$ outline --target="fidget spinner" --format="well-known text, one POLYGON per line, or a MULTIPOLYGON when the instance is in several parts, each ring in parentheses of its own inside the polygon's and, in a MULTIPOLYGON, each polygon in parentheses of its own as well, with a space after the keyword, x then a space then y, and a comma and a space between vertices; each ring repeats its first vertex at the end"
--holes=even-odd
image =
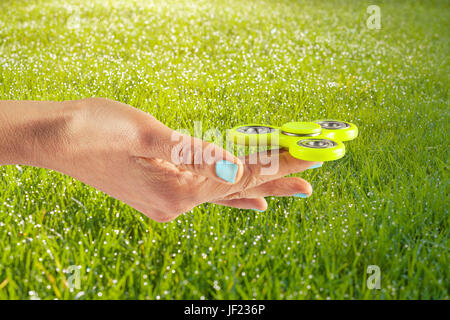
POLYGON ((343 157, 345 153, 345 145, 341 142, 352 140, 356 138, 358 134, 358 128, 353 124, 346 122, 331 120, 322 120, 311 122, 292 122, 286 123, 279 127, 267 125, 255 124, 240 125, 233 128, 229 131, 229 136, 235 144, 251 146, 271 146, 288 148, 291 155, 296 158, 308 161, 329 161, 336 160, 343 157))

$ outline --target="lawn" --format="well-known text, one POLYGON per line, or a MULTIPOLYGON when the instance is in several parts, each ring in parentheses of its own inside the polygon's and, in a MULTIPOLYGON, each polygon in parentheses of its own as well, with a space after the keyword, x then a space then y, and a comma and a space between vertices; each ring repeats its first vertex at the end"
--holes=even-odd
POLYGON ((211 204, 202 205, 169 223, 157 223, 124 204, 72 178, 51 170, 22 166, 0 166, 0 299, 417 299, 449 299, 449 138, 449 54, 450 6, 448 1, 237 1, 89 0, 64 2, 56 0, 34 1, 6 0, 0 1, 0 99, 66 100, 97 96, 112 98, 150 113, 168 126, 193 130, 195 121, 202 121, 203 130, 216 127, 222 130, 244 123, 265 123, 277 125, 290 121, 336 118, 357 124, 361 136, 347 144, 346 157, 298 175, 310 181, 314 189, 311 198, 270 198, 267 212, 233 209, 211 204), (367 6, 375 4, 380 7, 381 29, 369 28, 367 6), (368 266, 378 265, 381 277, 379 289, 367 286, 368 266))

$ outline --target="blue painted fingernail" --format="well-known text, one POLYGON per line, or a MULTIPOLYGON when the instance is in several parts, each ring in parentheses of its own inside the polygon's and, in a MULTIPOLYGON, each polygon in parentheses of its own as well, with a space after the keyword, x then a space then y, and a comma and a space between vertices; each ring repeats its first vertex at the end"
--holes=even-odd
POLYGON ((309 167, 308 169, 313 169, 322 167, 322 163, 317 163, 319 164, 315 164, 309 167))
POLYGON ((309 196, 307 194, 301 193, 297 193, 299 194, 294 194, 293 196, 301 198, 306 198, 309 196))
POLYGON ((254 211, 263 212, 264 212, 264 210, 254 209, 253 208, 254 211))
POLYGON ((228 182, 233 183, 234 183, 237 175, 238 169, 238 165, 234 163, 224 160, 220 160, 216 162, 215 167, 216 173, 218 177, 228 182))

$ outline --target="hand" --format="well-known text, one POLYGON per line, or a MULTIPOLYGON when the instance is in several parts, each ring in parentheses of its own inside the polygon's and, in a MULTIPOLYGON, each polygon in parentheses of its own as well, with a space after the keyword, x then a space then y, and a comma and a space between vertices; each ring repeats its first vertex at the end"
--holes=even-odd
MULTIPOLYGON (((21 163, 53 169, 69 175, 110 195, 126 203, 154 220, 161 222, 169 221, 198 205, 207 202, 238 208, 264 210, 268 207, 264 196, 291 196, 296 194, 311 195, 312 189, 308 182, 300 178, 283 176, 307 169, 317 163, 294 159, 287 151, 269 152, 268 159, 273 162, 278 161, 278 169, 268 174, 263 172, 266 166, 259 162, 251 164, 247 157, 240 160, 217 145, 175 132, 148 114, 125 104, 102 98, 92 98, 73 102, 64 102, 63 119, 43 123, 51 127, 58 123, 60 127, 44 130, 30 130, 25 136, 44 133, 42 137, 34 137, 36 142, 30 148, 19 151, 21 163), (23 156, 24 150, 31 150, 32 157, 23 156)), ((44 124, 38 121, 40 128, 44 124)))

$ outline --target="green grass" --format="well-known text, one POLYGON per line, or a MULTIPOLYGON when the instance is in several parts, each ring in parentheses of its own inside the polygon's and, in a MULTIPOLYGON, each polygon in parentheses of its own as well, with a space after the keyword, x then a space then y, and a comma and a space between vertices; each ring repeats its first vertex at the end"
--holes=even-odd
POLYGON ((0 167, 0 299, 105 299, 242 299, 449 299, 449 183, 448 172, 449 144, 449 45, 450 13, 448 1, 234 1, 70 1, 71 6, 58 0, 36 1, 0 1, 0 99, 62 100, 101 96, 118 100, 147 111, 172 128, 193 128, 195 121, 202 121, 204 130, 217 127, 223 130, 247 122, 265 122, 279 125, 287 121, 336 118, 353 122, 361 129, 359 138, 347 144, 346 157, 300 175, 313 184, 313 195, 308 199, 270 198, 268 211, 261 213, 205 204, 167 224, 158 224, 120 202, 80 182, 56 172, 38 168, 9 166, 0 167), (381 7, 381 30, 368 29, 366 8, 373 3, 381 7), (379 265, 381 272, 381 290, 369 290, 366 285, 368 265, 379 265), (67 283, 72 265, 81 266, 81 289, 69 291, 67 283))

